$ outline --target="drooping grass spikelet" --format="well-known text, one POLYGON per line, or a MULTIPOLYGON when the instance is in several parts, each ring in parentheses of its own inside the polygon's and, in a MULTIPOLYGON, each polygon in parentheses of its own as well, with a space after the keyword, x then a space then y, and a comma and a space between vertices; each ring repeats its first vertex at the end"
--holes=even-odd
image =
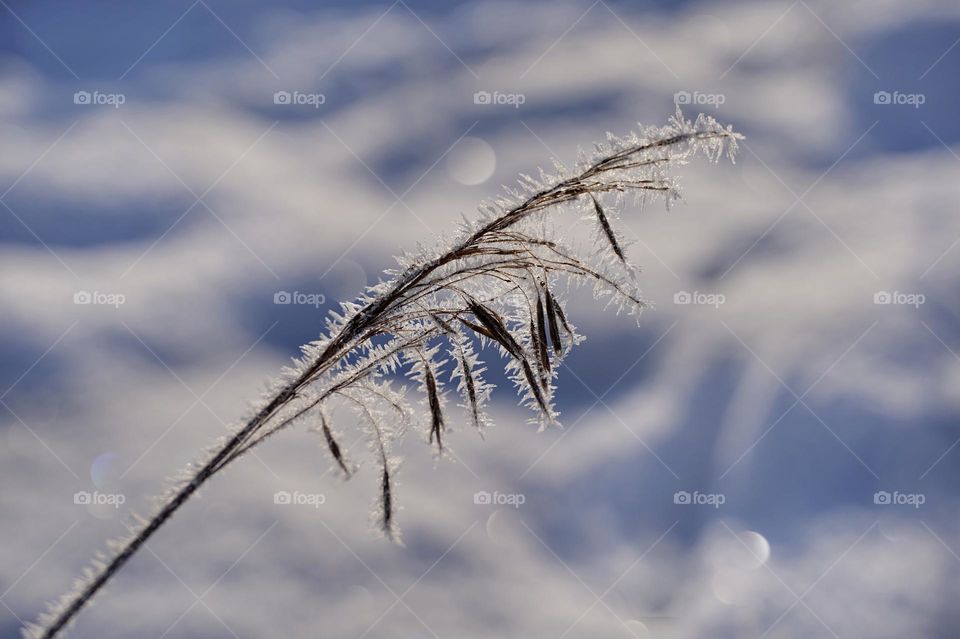
POLYGON ((425 372, 429 403, 431 415, 430 443, 436 442, 438 448, 438 452, 443 453, 443 448, 442 435, 444 428, 444 421, 437 388, 437 384, 432 372, 428 370, 425 372))
POLYGON ((483 430, 488 426, 488 420, 483 410, 484 406, 489 399, 493 387, 484 380, 482 375, 486 370, 475 354, 472 340, 467 336, 458 332, 453 342, 451 353, 458 364, 451 369, 451 379, 459 379, 458 389, 463 401, 462 405, 466 412, 470 423, 483 438, 483 430))
POLYGON ((547 349, 547 339, 545 323, 544 307, 538 293, 536 305, 535 342, 542 370, 548 377, 552 371, 547 349))
POLYGON ((549 331, 551 342, 555 355, 558 356, 562 353, 563 347, 562 342, 560 338, 558 326, 559 317, 558 310, 549 288, 544 287, 544 292, 546 303, 546 310, 549 321, 549 331))
POLYGON ((604 211, 595 195, 590 194, 590 196, 598 221, 603 232, 610 244, 611 248, 622 263, 626 263, 626 258, 607 217, 604 211))
POLYGON ((486 332, 491 338, 502 346, 510 355, 519 360, 525 359, 522 349, 516 339, 509 331, 501 318, 495 313, 478 303, 472 302, 470 305, 470 309, 486 330, 486 332))
POLYGON ((329 451, 337 464, 344 474, 345 478, 349 479, 352 474, 350 469, 344 457, 340 447, 335 438, 329 426, 328 421, 322 410, 319 414, 322 432, 329 451))

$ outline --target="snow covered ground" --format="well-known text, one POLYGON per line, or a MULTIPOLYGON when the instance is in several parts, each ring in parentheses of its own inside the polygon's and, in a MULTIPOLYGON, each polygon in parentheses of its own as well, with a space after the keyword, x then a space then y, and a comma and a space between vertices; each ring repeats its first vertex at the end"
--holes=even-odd
POLYGON ((275 439, 221 477, 150 543, 75 626, 74 637, 839 637, 953 636, 960 625, 960 545, 956 483, 960 477, 959 119, 960 7, 951 2, 874 0, 831 2, 557 2, 233 3, 211 0, 134 4, 0 2, 0 389, 0 636, 9 637, 63 591, 132 510, 144 511, 163 481, 234 420, 302 343, 316 337, 327 309, 377 277, 399 250, 430 242, 521 172, 576 158, 577 148, 643 123, 663 123, 680 101, 687 115, 707 111, 747 135, 737 162, 684 167, 685 204, 624 211, 621 227, 653 308, 636 324, 584 302, 570 305, 587 339, 560 373, 565 430, 534 433, 508 387, 496 392, 496 426, 483 442, 463 426, 448 438, 459 461, 437 464, 416 436, 406 442, 398 496, 405 548, 368 533, 368 510, 378 482, 370 463, 348 484, 333 478, 320 437, 302 428, 275 439), (299 293, 293 304, 274 303, 280 292, 299 293))

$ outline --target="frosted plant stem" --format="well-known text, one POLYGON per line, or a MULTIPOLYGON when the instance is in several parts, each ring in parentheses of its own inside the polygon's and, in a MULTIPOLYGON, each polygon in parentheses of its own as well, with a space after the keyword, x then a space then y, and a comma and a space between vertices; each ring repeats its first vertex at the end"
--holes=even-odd
MULTIPOLYGON (((332 358, 336 345, 342 341, 338 338, 328 348, 322 356, 296 380, 286 386, 265 406, 226 442, 219 450, 174 497, 170 499, 106 566, 43 631, 42 639, 52 639, 67 625, 94 596, 160 528, 207 480, 224 467, 223 462, 233 453, 260 427, 292 399, 303 385, 332 358)), ((346 336, 348 325, 339 337, 346 336)), ((363 326, 358 323, 357 330, 362 330, 363 326)))
MULTIPOLYGON (((251 448, 333 395, 365 382, 381 364, 375 359, 364 367, 360 367, 309 396, 304 407, 260 433, 272 418, 304 393, 308 387, 345 364, 347 356, 364 346, 376 331, 410 332, 409 327, 390 324, 410 305, 418 308, 408 319, 415 327, 425 314, 442 327, 441 333, 455 334, 439 315, 461 321, 477 334, 507 347, 503 352, 513 357, 519 385, 529 382, 529 403, 543 412, 551 423, 554 417, 549 402, 549 372, 540 385, 533 376, 530 361, 539 367, 547 351, 541 350, 539 359, 527 359, 527 350, 500 319, 457 285, 445 283, 446 271, 479 256, 502 255, 491 248, 508 241, 534 258, 533 249, 558 250, 552 242, 512 229, 533 213, 586 199, 605 225, 603 229, 622 261, 623 255, 597 199, 603 193, 628 191, 673 192, 672 183, 662 174, 629 173, 657 169, 672 162, 679 163, 700 148, 715 161, 727 142, 731 155, 739 136, 708 118, 690 124, 678 113, 673 126, 642 138, 636 136, 601 154, 576 174, 556 181, 552 186, 528 190, 529 195, 476 225, 448 250, 416 261, 333 330, 313 360, 305 360, 294 376, 264 400, 263 406, 205 459, 141 526, 132 533, 109 560, 97 565, 88 579, 41 618, 41 626, 26 627, 25 636, 54 639, 133 556, 210 478, 251 448), (420 300, 431 292, 445 290, 453 292, 464 308, 438 307, 427 311, 420 300), (472 312, 483 326, 465 320, 461 314, 472 312), (671 147, 684 147, 670 156, 671 147), (437 271, 436 282, 426 278, 437 271)), ((642 300, 626 291, 619 282, 569 256, 556 271, 586 278, 609 289, 635 308, 643 308, 642 300)), ((390 459, 379 429, 374 422, 383 469, 386 530, 388 536, 393 496, 389 485, 390 459)), ((571 327, 546 289, 556 356, 561 357, 557 323, 561 321, 572 343, 576 343, 571 327)), ((501 273, 502 279, 515 282, 516 272, 496 261, 488 269, 460 267, 464 278, 501 273)), ((425 329, 395 349, 419 348, 438 333, 435 328, 425 329)), ((528 274, 536 267, 546 276, 548 259, 519 262, 528 274)), ((470 393, 474 418, 477 414, 476 394, 487 387, 470 377, 470 393)), ((464 375, 471 375, 466 357, 461 350, 464 375)), ((431 351, 419 352, 426 370, 431 351)), ((432 399, 437 400, 434 375, 430 373, 432 399)), ((540 334, 544 334, 542 306, 539 310, 540 334)), ((382 356, 389 361, 392 352, 382 356)))

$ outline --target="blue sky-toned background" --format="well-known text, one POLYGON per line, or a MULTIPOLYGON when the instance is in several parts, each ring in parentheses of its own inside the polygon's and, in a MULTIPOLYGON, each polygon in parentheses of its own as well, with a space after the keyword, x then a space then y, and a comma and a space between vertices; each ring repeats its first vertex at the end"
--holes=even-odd
MULTIPOLYGON (((347 484, 333 477, 319 437, 302 427, 271 442, 219 478, 148 545, 72 630, 75 637, 737 637, 956 636, 959 562, 960 344, 958 283, 960 174, 960 7, 948 1, 478 2, 0 2, 0 6, 0 345, 0 636, 12 637, 72 580, 134 510, 145 512, 162 483, 235 420, 303 343, 317 337, 326 311, 376 279, 401 250, 432 243, 521 172, 576 158, 577 149, 642 123, 664 123, 680 101, 687 116, 707 111, 747 135, 736 164, 683 166, 685 202, 674 209, 626 207, 618 224, 653 307, 636 326, 573 292, 568 306, 587 339, 561 370, 559 396, 566 429, 535 434, 507 387, 495 394, 495 426, 482 441, 462 426, 449 438, 458 460, 436 464, 417 435, 405 442, 399 492, 404 548, 369 533, 367 513, 378 482, 370 463, 347 484), (300 505, 274 503, 279 490, 313 497, 300 505), (277 305, 279 291, 319 302, 277 305), (475 504, 481 490, 513 503, 475 504)), ((348 414, 338 417, 358 460, 366 459, 348 414)))

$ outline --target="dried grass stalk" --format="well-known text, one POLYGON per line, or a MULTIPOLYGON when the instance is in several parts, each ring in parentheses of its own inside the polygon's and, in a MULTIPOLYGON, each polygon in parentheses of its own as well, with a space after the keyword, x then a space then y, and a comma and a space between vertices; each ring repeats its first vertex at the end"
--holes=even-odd
MULTIPOLYGON (((582 156, 572 171, 558 165, 554 175, 541 171, 538 179, 523 175, 519 188, 481 206, 479 220, 464 223, 450 244, 399 258, 400 268, 331 315, 324 337, 303 347, 300 362, 287 371, 260 403, 258 408, 173 481, 151 517, 137 521, 128 537, 111 543, 112 557, 94 564, 86 577, 24 633, 30 637, 54 638, 151 537, 213 476, 257 445, 309 414, 341 401, 349 403, 360 416, 382 473, 374 513, 378 528, 389 537, 397 539, 395 476, 399 462, 391 456, 392 445, 405 434, 412 412, 388 380, 403 367, 413 369, 431 412, 430 438, 440 446, 443 431, 442 386, 436 373, 444 364, 433 360, 442 344, 447 343, 460 361, 460 389, 470 418, 479 428, 486 423, 483 411, 491 386, 483 381, 470 334, 495 345, 507 359, 506 370, 540 427, 557 422, 558 415, 553 407, 546 343, 547 331, 558 362, 567 351, 560 339, 558 321, 571 347, 580 341, 553 292, 558 281, 592 284, 597 297, 637 315, 645 307, 622 248, 598 199, 603 194, 633 194, 641 200, 662 196, 668 203, 677 197, 676 183, 669 170, 699 152, 716 162, 725 152, 732 157, 739 135, 706 115, 687 121, 678 111, 666 127, 645 127, 623 138, 611 136, 590 157, 582 156), (596 255, 584 256, 554 237, 546 221, 566 209, 597 218, 604 238, 596 255), (530 301, 542 286, 547 307, 530 301), (543 379, 534 374, 531 361, 548 374, 543 379), (461 325, 472 333, 460 334, 461 325)), ((323 417, 322 432, 336 464, 347 473, 349 466, 323 417)))

